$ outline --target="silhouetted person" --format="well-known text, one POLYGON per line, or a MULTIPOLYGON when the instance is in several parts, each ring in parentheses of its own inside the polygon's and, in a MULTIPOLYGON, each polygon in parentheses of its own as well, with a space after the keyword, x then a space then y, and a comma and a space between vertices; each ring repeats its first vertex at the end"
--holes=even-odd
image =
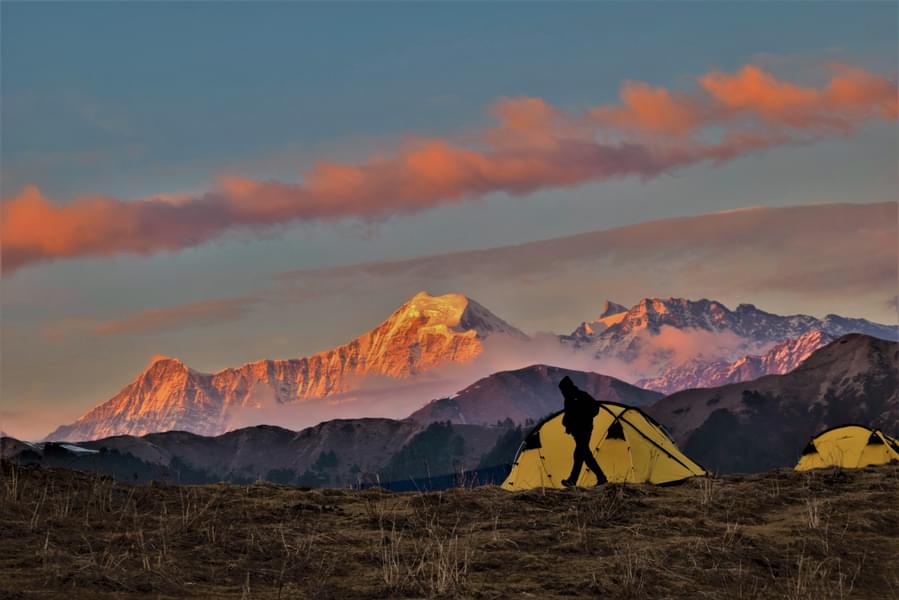
POLYGON ((575 439, 574 461, 571 473, 568 478, 561 482, 566 488, 575 486, 584 463, 597 476, 597 485, 605 484, 607 480, 602 470, 596 461, 590 448, 590 442, 593 426, 593 420, 599 410, 599 403, 590 395, 577 387, 567 375, 560 382, 559 387, 564 397, 564 413, 562 424, 566 432, 575 439))

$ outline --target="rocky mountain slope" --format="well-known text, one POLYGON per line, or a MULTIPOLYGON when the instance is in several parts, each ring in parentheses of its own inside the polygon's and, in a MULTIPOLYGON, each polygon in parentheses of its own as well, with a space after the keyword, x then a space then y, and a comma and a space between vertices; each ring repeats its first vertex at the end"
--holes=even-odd
POLYGON ((765 354, 744 356, 734 361, 707 361, 695 358, 675 367, 669 367, 656 377, 638 381, 637 385, 642 388, 668 394, 687 389, 716 387, 732 383, 752 380, 768 374, 784 374, 796 368, 817 349, 833 341, 835 337, 817 330, 813 330, 797 338, 779 343, 765 354))
POLYGON ((399 379, 409 378, 441 365, 470 362, 483 351, 483 342, 488 336, 505 335, 524 340, 525 335, 474 301, 459 294, 436 296, 421 292, 400 307, 376 328, 340 347, 305 358, 284 360, 264 360, 210 374, 197 372, 173 357, 158 359, 113 398, 90 411, 72 424, 58 428, 48 436, 47 440, 87 440, 123 434, 138 435, 152 432, 182 429, 205 435, 215 435, 227 430, 232 411, 266 402, 289 403, 314 398, 323 398, 349 390, 368 375, 399 379))
POLYGON ((792 466, 810 437, 826 428, 849 423, 857 423, 880 428, 891 434, 899 433, 899 344, 865 335, 851 333, 817 350, 795 370, 783 375, 768 375, 752 381, 730 384, 718 388, 685 390, 666 397, 645 409, 667 427, 683 450, 712 471, 725 472, 754 472, 782 466, 792 466))
POLYGON ((609 376, 591 372, 585 372, 544 365, 533 365, 526 368, 496 373, 481 379, 452 397, 435 400, 413 413, 410 418, 421 422, 444 421, 464 423, 490 424, 507 419, 520 424, 540 419, 562 408, 562 400, 557 383, 567 375, 580 387, 599 400, 616 402, 636 406, 644 406, 661 398, 661 394, 639 388, 609 376))

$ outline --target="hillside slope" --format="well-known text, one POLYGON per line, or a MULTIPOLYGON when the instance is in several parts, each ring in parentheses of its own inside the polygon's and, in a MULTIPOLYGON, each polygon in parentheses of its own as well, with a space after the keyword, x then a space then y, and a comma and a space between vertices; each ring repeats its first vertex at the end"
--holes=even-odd
POLYGON ((597 400, 617 402, 634 406, 643 406, 662 398, 661 394, 639 388, 609 376, 545 365, 533 365, 522 369, 499 372, 481 379, 449 398, 437 399, 411 414, 410 418, 424 423, 436 421, 450 421, 454 423, 490 424, 508 419, 519 424, 539 420, 549 414, 561 409, 563 400, 557 384, 566 376, 570 376, 577 386, 594 396, 597 400))
POLYGON ((681 448, 690 456, 711 470, 721 472, 755 472, 794 464, 809 438, 824 429, 842 424, 855 423, 878 427, 891 434, 899 433, 899 344, 859 334, 852 334, 841 338, 815 352, 795 370, 784 375, 770 375, 752 381, 726 385, 719 388, 686 390, 666 397, 645 410, 668 428, 681 448))
POLYGON ((188 432, 175 431, 135 436, 118 436, 74 444, 53 443, 29 444, 10 438, 0 439, 3 458, 26 464, 40 464, 108 474, 127 481, 170 481, 188 483, 207 483, 222 481, 241 483, 262 480, 306 486, 344 486, 457 472, 476 468, 510 428, 474 425, 424 424, 410 420, 363 418, 332 420, 297 432, 273 426, 258 426, 234 430, 218 436, 202 436, 188 432))

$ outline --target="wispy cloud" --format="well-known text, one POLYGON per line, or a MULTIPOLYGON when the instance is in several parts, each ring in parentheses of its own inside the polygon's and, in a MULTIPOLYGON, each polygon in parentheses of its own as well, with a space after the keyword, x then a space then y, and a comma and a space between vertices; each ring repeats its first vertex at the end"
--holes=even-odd
POLYGON ((208 326, 239 319, 248 313, 254 305, 261 301, 259 297, 247 296, 248 297, 223 298, 139 311, 117 319, 97 320, 86 318, 75 318, 49 323, 43 330, 44 337, 51 340, 63 338, 74 333, 79 333, 100 336, 152 333, 190 327, 208 326))
POLYGON ((896 82, 853 66, 832 66, 826 83, 815 88, 781 80, 758 66, 748 65, 734 73, 712 71, 698 77, 696 89, 684 92, 629 81, 622 86, 620 102, 570 114, 540 98, 502 98, 490 110, 497 124, 468 138, 474 141, 464 145, 444 139, 409 138, 391 154, 374 156, 355 164, 320 161, 297 182, 261 181, 239 177, 224 177, 206 194, 178 197, 160 197, 131 201, 105 196, 82 197, 67 204, 55 204, 35 186, 27 187, 2 205, 2 262, 4 273, 45 260, 124 253, 148 254, 191 247, 240 229, 270 228, 293 221, 375 220, 415 212, 496 192, 521 195, 544 189, 633 176, 647 178, 701 162, 719 163, 774 146, 814 141, 828 135, 847 134, 866 121, 896 119, 896 82))
POLYGON ((884 298, 895 294, 899 265, 897 261, 897 203, 876 204, 835 204, 777 208, 766 207, 663 220, 513 246, 335 268, 286 272, 278 277, 279 284, 318 290, 322 295, 354 288, 367 295, 410 294, 424 287, 433 292, 465 292, 527 331, 542 329, 569 332, 578 320, 595 318, 604 299, 609 298, 628 304, 647 296, 705 297, 736 305, 742 302, 768 303, 770 309, 823 315, 829 312, 894 321, 893 311, 886 312, 884 298))
MULTIPOLYGON (((252 312, 289 309, 321 310, 339 298, 366 297, 369 302, 389 307, 424 288, 435 293, 460 292, 471 295, 513 323, 529 331, 545 329, 568 333, 580 319, 592 319, 607 296, 628 303, 646 296, 707 297, 730 303, 775 301, 780 310, 864 315, 893 321, 894 304, 885 312, 884 296, 893 299, 899 270, 897 262, 897 204, 888 203, 871 205, 839 204, 781 208, 766 207, 663 220, 513 246, 336 267, 293 271, 276 274, 272 287, 244 295, 142 310, 105 320, 88 317, 74 317, 48 323, 42 333, 50 341, 77 335, 122 337, 237 322, 252 312)), ((345 331, 349 337, 361 332, 345 331)))
POLYGON ((240 297, 242 298, 216 299, 163 308, 142 311, 121 319, 102 321, 91 330, 98 335, 114 335, 128 333, 140 333, 178 328, 185 326, 209 325, 232 320, 243 316, 260 299, 252 297, 240 297))

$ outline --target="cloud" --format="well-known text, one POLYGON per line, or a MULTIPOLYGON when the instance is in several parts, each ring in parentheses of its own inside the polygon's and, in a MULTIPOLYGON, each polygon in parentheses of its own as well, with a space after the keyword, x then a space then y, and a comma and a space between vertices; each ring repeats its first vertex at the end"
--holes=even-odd
POLYGON ((848 131, 868 119, 895 119, 897 115, 897 85, 883 76, 847 65, 830 65, 831 76, 826 84, 818 88, 805 86, 782 80, 758 66, 746 65, 735 73, 714 70, 698 78, 699 89, 691 93, 681 93, 639 82, 627 82, 622 86, 619 105, 597 107, 589 112, 590 118, 601 125, 645 133, 684 136, 692 135, 714 126, 729 128, 731 132, 740 130, 741 120, 757 131, 781 131, 788 130, 819 135, 831 130, 848 131))
POLYGON ((434 293, 458 292, 471 294, 482 304, 525 331, 548 330, 568 333, 582 320, 596 318, 605 297, 630 305, 645 297, 711 298, 732 306, 749 301, 772 310, 822 315, 833 313, 894 321, 895 312, 885 310, 884 298, 895 294, 899 268, 896 249, 899 244, 896 202, 876 204, 834 204, 791 207, 765 207, 662 220, 519 245, 341 267, 281 273, 277 284, 313 289, 334 299, 349 289, 366 296, 370 302, 400 302, 423 287, 434 293))
POLYGON ((654 87, 642 82, 626 82, 622 87, 620 94, 621 105, 598 107, 590 111, 591 118, 604 124, 622 129, 681 136, 691 133, 702 123, 704 109, 698 101, 686 95, 676 93, 660 87, 654 87))
POLYGON ((832 66, 834 74, 826 86, 820 89, 805 87, 780 80, 756 66, 748 65, 735 74, 712 72, 700 78, 701 85, 716 103, 717 112, 728 116, 744 114, 752 115, 772 125, 805 128, 831 127, 846 130, 868 118, 896 119, 897 113, 897 91, 895 83, 883 77, 851 66, 837 65, 832 66))
POLYGON ((642 340, 661 352, 670 353, 670 361, 673 366, 677 366, 695 358, 716 359, 722 357, 734 357, 764 350, 767 347, 747 347, 745 340, 735 333, 729 330, 721 331, 710 331, 702 329, 680 329, 668 326, 663 326, 657 335, 643 335, 642 340))
POLYGON ((276 227, 295 221, 331 222, 348 219, 374 221, 499 192, 521 196, 538 190, 627 177, 647 178, 706 161, 721 163, 754 151, 789 143, 805 143, 835 132, 846 133, 867 120, 896 118, 896 84, 885 77, 852 67, 834 66, 827 84, 812 88, 781 80, 752 64, 732 73, 713 71, 698 78, 698 89, 684 93, 633 81, 623 84, 620 104, 595 107, 577 114, 564 111, 539 98, 502 98, 490 110, 498 123, 461 144, 442 139, 409 138, 389 156, 375 156, 356 164, 319 161, 296 182, 262 181, 241 177, 223 177, 205 194, 173 198, 160 196, 130 201, 100 195, 77 198, 66 204, 54 204, 35 186, 27 186, 2 204, 2 266, 5 273, 43 261, 84 256, 104 256, 122 253, 147 254, 196 246, 234 231, 276 227))
POLYGON ((241 297, 239 298, 215 299, 163 308, 141 311, 124 318, 102 321, 92 328, 92 332, 98 335, 116 335, 129 333, 142 333, 179 328, 189 325, 194 326, 215 324, 220 322, 233 320, 244 315, 260 299, 252 297, 241 297))
POLYGON ((142 310, 117 319, 97 320, 86 318, 66 319, 48 324, 43 329, 43 336, 49 340, 59 340, 73 333, 82 332, 98 336, 105 336, 152 333, 188 327, 206 326, 239 319, 249 312, 252 307, 262 300, 257 297, 237 297, 214 299, 166 307, 142 310))

